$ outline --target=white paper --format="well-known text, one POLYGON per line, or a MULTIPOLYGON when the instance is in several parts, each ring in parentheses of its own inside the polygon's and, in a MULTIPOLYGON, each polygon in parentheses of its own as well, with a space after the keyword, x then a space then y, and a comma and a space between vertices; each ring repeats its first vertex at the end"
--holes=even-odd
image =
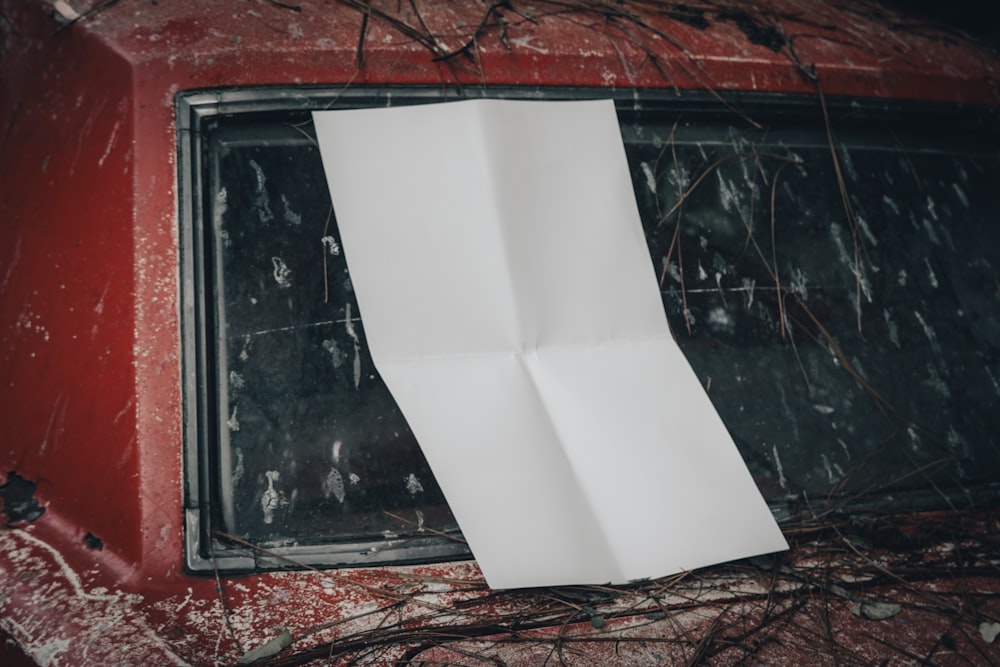
POLYGON ((315 125, 344 249, 374 362, 411 426, 487 580, 493 588, 602 583, 661 576, 788 547, 726 429, 670 334, 643 234, 612 101, 540 102, 478 100, 424 106, 314 113, 315 125))

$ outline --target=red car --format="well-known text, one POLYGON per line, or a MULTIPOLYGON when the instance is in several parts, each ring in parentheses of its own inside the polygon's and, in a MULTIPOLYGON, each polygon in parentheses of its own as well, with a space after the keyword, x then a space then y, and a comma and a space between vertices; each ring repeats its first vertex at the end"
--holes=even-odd
MULTIPOLYGON (((42 664, 772 664, 992 664, 1000 662, 1000 417, 1000 225, 1000 59, 967 37, 867 2, 802 0, 698 2, 386 2, 172 1, 0 0, 0 403, 4 425, 0 448, 0 625, 8 660, 42 664), (793 548, 783 553, 621 586, 489 590, 409 427, 374 367, 343 255, 310 112, 467 99, 614 99, 648 245, 670 326, 793 548)), ((635 506, 653 532, 668 508, 635 506)))

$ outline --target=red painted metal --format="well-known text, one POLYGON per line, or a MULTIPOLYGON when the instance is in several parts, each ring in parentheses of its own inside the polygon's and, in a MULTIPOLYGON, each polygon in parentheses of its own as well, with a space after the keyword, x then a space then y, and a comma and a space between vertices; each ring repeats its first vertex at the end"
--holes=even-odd
MULTIPOLYGON (((756 6, 778 20, 795 53, 755 44, 730 21, 700 29, 658 13, 656 3, 609 4, 599 11, 579 12, 540 2, 533 17, 502 9, 503 31, 491 24, 474 40, 466 41, 487 10, 486 4, 417 2, 421 15, 376 3, 397 20, 445 36, 423 44, 378 16, 370 18, 358 56, 365 13, 352 2, 303 2, 299 12, 276 2, 223 2, 123 0, 67 26, 65 16, 88 9, 84 2, 4 0, 0 2, 0 342, 0 485, 12 471, 37 484, 36 495, 46 512, 34 522, 0 532, 0 626, 42 664, 231 662, 249 645, 263 642, 286 624, 298 637, 308 628, 394 602, 391 593, 417 588, 424 574, 482 583, 475 564, 226 576, 221 591, 233 631, 227 629, 215 580, 183 573, 182 446, 174 96, 178 91, 222 86, 425 84, 644 87, 807 93, 850 95, 1000 105, 997 58, 961 39, 892 16, 879 20, 863 5, 834 5, 811 0, 758 2, 756 6), (435 58, 465 48, 452 58, 435 58)), ((594 664, 633 661, 601 649, 594 664)), ((435 604, 471 593, 440 593, 435 604)))

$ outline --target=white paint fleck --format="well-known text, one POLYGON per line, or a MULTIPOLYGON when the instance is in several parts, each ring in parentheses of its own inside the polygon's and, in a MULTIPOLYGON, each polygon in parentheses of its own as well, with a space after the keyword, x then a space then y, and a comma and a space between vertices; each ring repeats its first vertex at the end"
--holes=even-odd
POLYGON ((244 456, 241 448, 233 448, 237 459, 235 467, 232 473, 231 483, 235 487, 241 481, 245 474, 244 456))
POLYGON ((350 473, 349 476, 349 480, 352 485, 356 485, 360 483, 360 477, 355 473, 350 473))
POLYGON ((965 193, 957 183, 953 183, 952 188, 962 204, 965 208, 969 208, 970 204, 968 199, 965 193))
POLYGON ((727 213, 733 211, 734 207, 739 211, 739 199, 735 193, 736 187, 732 181, 726 182, 722 177, 720 172, 719 175, 720 188, 719 192, 720 196, 720 202, 727 213))
POLYGON ((410 473, 407 478, 404 479, 407 492, 412 495, 416 495, 424 491, 424 488, 419 480, 414 473, 410 473))
POLYGON ((162 549, 167 543, 169 539, 171 533, 171 529, 169 524, 164 524, 161 528, 159 532, 158 537, 155 543, 155 549, 162 549))
POLYGON ((793 432, 793 437, 796 442, 800 442, 800 434, 797 415, 796 412, 791 409, 787 401, 787 397, 784 389, 782 385, 778 383, 777 387, 781 403, 786 416, 791 424, 793 432))
POLYGON ((346 494, 345 486, 343 478, 339 470, 335 467, 330 469, 322 484, 323 497, 328 498, 332 495, 340 503, 344 502, 346 494))
POLYGON ((918 311, 914 311, 914 315, 920 324, 927 338, 936 349, 938 345, 936 338, 936 333, 930 325, 918 311))
MULTIPOLYGON (((244 343, 240 353, 238 354, 240 360, 246 362, 249 358, 249 353, 252 347, 253 341, 252 337, 249 333, 244 336, 244 343)), ((256 303, 255 299, 251 299, 252 303, 256 303)))
POLYGON ((180 89, 180 85, 177 83, 172 83, 168 88, 161 100, 161 105, 166 108, 173 109, 176 94, 180 89))
MULTIPOLYGON (((862 267, 860 261, 856 261, 851 253, 849 253, 842 237, 842 228, 836 223, 832 223, 830 227, 830 232, 836 246, 837 246, 841 261, 856 278, 863 294, 870 304, 872 301, 872 292, 870 283, 865 275, 862 267)), ((860 315, 861 303, 855 303, 858 314, 860 315)))
POLYGON ((280 472, 272 470, 265 473, 267 484, 267 488, 261 496, 261 504, 263 512, 263 520, 265 524, 272 524, 274 520, 274 511, 288 504, 283 494, 275 488, 275 482, 280 479, 280 472))
POLYGON ((336 340, 331 338, 322 341, 322 348, 330 354, 331 361, 334 368, 338 368, 342 366, 347 357, 347 353, 341 350, 336 340))
POLYGON ((61 639, 53 638, 36 647, 32 657, 38 664, 45 666, 57 664, 57 657, 71 646, 71 641, 68 639, 61 639))
POLYGON ((846 444, 843 440, 839 439, 837 441, 841 447, 844 453, 848 460, 850 460, 851 456, 846 444))
POLYGON ((535 35, 527 35, 511 39, 510 42, 515 46, 533 51, 542 54, 548 54, 549 50, 546 48, 532 44, 535 38, 535 35))
POLYGON ((886 324, 890 341, 892 342, 897 349, 901 349, 901 346, 898 333, 898 327, 895 322, 894 322, 888 309, 884 309, 883 314, 884 320, 886 324))
POLYGON ((788 286, 789 291, 797 295, 803 301, 808 301, 808 280, 804 271, 800 267, 796 267, 791 270, 788 286))
POLYGON ((229 382, 231 387, 235 389, 240 389, 244 388, 246 384, 245 380, 242 375, 235 371, 231 371, 229 375, 229 382))
POLYGON ((343 445, 342 441, 338 439, 334 441, 331 448, 331 452, 332 460, 335 465, 339 465, 340 461, 341 454, 341 450, 343 445))
POLYGON ((749 310, 753 304, 755 287, 755 280, 747 277, 742 277, 742 287, 747 294, 746 308, 749 310))
POLYGON ((929 259, 925 255, 924 262, 928 272, 928 278, 930 283, 933 288, 938 288, 939 284, 935 273, 930 263, 929 259))
POLYGON ((905 269, 901 269, 898 274, 898 277, 897 281, 900 287, 904 287, 907 285, 908 275, 905 269))
POLYGON ((825 454, 821 454, 821 458, 828 480, 829 484, 834 484, 836 480, 828 458, 825 454))
POLYGON ((134 399, 131 396, 126 402, 122 409, 116 414, 112 421, 113 424, 117 424, 128 412, 134 403, 134 399))
POLYGON ((927 197, 927 207, 928 211, 932 218, 936 221, 939 219, 936 211, 936 207, 935 203, 929 194, 927 197))
POLYGON ((922 218, 922 222, 925 231, 930 241, 936 245, 940 245, 940 240, 934 227, 932 222, 926 218, 922 218))
POLYGON ((679 164, 674 164, 667 170, 668 181, 677 188, 678 192, 683 192, 687 190, 690 184, 690 177, 686 170, 679 164))
POLYGON ((354 359, 353 364, 355 389, 359 389, 361 374, 360 341, 353 324, 351 303, 345 303, 345 329, 347 334, 352 338, 354 345, 354 359))
POLYGON ((281 198, 284 220, 290 224, 295 225, 300 225, 302 221, 302 217, 301 214, 296 213, 292 210, 289 202, 285 194, 281 194, 281 198))
POLYGON ((709 313, 707 317, 707 323, 716 331, 723 331, 729 333, 735 332, 735 322, 728 312, 723 307, 715 307, 709 313))
POLYGON ((94 312, 99 315, 103 313, 105 300, 111 284, 111 280, 109 279, 106 284, 98 301, 94 308, 94 312))
POLYGON ((891 199, 888 195, 884 195, 882 200, 885 205, 890 208, 895 215, 899 215, 900 211, 899 207, 895 201, 891 199))
POLYGON ((48 448, 51 437, 52 441, 51 444, 56 445, 63 430, 63 426, 71 397, 60 394, 56 399, 53 405, 43 439, 39 446, 39 453, 44 454, 48 448))
POLYGON ((175 608, 175 613, 178 613, 182 610, 191 602, 193 594, 193 589, 190 587, 186 588, 187 594, 183 601, 175 608))
POLYGON ((776 445, 772 445, 772 453, 776 470, 779 476, 779 483, 781 487, 787 491, 787 482, 783 471, 783 467, 779 457, 776 445))
POLYGON ((858 175, 853 164, 853 161, 847 148, 842 145, 841 148, 841 153, 842 163, 851 180, 856 182, 858 179, 858 175))
POLYGON ((223 186, 216 195, 213 212, 214 220, 216 225, 221 225, 223 216, 228 209, 228 205, 227 200, 228 196, 227 189, 223 186))
POLYGON ((258 213, 259 220, 265 223, 273 220, 274 216, 270 209, 270 204, 269 195, 265 187, 266 179, 262 169, 256 161, 250 159, 249 163, 256 175, 256 195, 253 206, 258 213))
POLYGON ((237 417, 238 409, 238 405, 234 405, 231 415, 227 421, 227 426, 230 431, 235 432, 240 431, 240 424, 237 417))
POLYGON ((679 283, 681 282, 681 278, 679 269, 678 265, 674 262, 666 262, 664 258, 665 265, 664 268, 667 274, 675 281, 679 283))
POLYGON ((22 243, 22 239, 19 235, 15 243, 11 258, 7 265, 3 280, 0 283, 0 295, 6 292, 12 274, 20 259, 22 243))
POLYGON ((116 121, 112 129, 111 136, 103 154, 98 161, 98 166, 102 167, 107 158, 110 154, 117 142, 117 139, 120 126, 120 121, 116 121))
POLYGON ((645 162, 641 162, 640 165, 646 180, 647 187, 651 193, 655 195, 657 192, 657 188, 655 176, 649 165, 645 162))
POLYGON ((855 214, 855 219, 859 227, 862 231, 864 235, 873 246, 877 246, 878 242, 864 218, 859 214, 855 214))
POLYGON ((951 397, 950 389, 947 384, 942 378, 936 367, 934 367, 931 363, 927 363, 926 368, 928 376, 927 384, 946 399, 951 397))
POLYGON ((341 251, 340 247, 336 240, 333 236, 328 235, 322 237, 321 240, 322 245, 327 248, 330 255, 335 256, 339 256, 341 251))
POLYGON ((992 384, 997 395, 1000 396, 1000 384, 990 370, 988 366, 983 367, 987 374, 992 384))
POLYGON ((819 414, 829 415, 834 413, 835 409, 830 406, 822 404, 814 404, 813 407, 819 414))
POLYGON ((274 268, 273 275, 274 279, 280 288, 286 289, 291 287, 291 282, 290 278, 291 272, 283 260, 279 257, 272 257, 272 263, 274 268))

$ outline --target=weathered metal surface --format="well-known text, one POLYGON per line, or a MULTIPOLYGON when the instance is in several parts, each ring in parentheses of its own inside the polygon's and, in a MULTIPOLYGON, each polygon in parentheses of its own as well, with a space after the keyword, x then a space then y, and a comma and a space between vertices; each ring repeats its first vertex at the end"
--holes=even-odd
POLYGON ((790 557, 768 558, 625 587, 587 587, 505 592, 488 591, 474 564, 319 572, 292 572, 220 579, 192 578, 180 585, 131 593, 105 587, 98 557, 84 570, 74 570, 58 551, 26 530, 0 532, 1 574, 9 586, 1 606, 5 630, 17 636, 26 650, 43 664, 229 664, 288 630, 294 650, 277 655, 269 664, 342 664, 357 658, 364 664, 418 663, 623 665, 716 664, 906 664, 926 658, 928 664, 991 664, 1000 658, 1000 644, 990 640, 990 626, 1000 616, 1000 598, 996 594, 996 520, 924 516, 890 532, 898 539, 912 540, 913 553, 900 553, 879 545, 874 533, 843 525, 800 538, 790 557), (974 538, 980 534, 994 536, 990 544, 974 538))
MULTIPOLYGON (((42 664, 226 664, 289 628, 295 651, 362 634, 403 618, 421 623, 480 623, 476 638, 439 649, 440 636, 401 636, 372 658, 476 662, 475 652, 517 663, 669 664, 693 661, 706 642, 731 642, 715 659, 738 663, 749 640, 733 628, 745 619, 780 617, 773 586, 761 569, 692 575, 693 586, 651 595, 645 587, 617 593, 613 604, 562 600, 543 628, 522 632, 509 624, 489 626, 529 598, 502 594, 494 608, 474 564, 199 578, 183 573, 180 366, 174 96, 178 91, 222 86, 423 84, 652 87, 815 93, 818 79, 825 93, 999 105, 997 58, 957 38, 861 4, 844 9, 811 0, 740 4, 730 11, 692 5, 669 16, 658 3, 414 4, 310 3, 226 2, 207 7, 193 0, 121 0, 87 16, 88 3, 4 0, 0 5, 0 400, 4 426, 0 450, 0 485, 27 479, 43 512, 9 513, 14 526, 0 531, 0 626, 42 664), (735 585, 753 587, 752 593, 707 605, 697 596, 735 585), (479 598, 472 621, 459 603, 479 598)), ((756 661, 800 665, 804 660, 877 662, 888 642, 945 664, 960 649, 974 662, 1000 659, 977 626, 998 621, 995 561, 984 560, 974 576, 952 580, 951 569, 913 585, 881 579, 875 592, 904 606, 900 614, 875 622, 849 613, 860 602, 811 587, 803 601, 811 623, 808 634, 762 636, 756 661)), ((530 598, 532 609, 555 594, 543 591, 530 598)), ((815 567, 837 569, 824 555, 815 567)))

